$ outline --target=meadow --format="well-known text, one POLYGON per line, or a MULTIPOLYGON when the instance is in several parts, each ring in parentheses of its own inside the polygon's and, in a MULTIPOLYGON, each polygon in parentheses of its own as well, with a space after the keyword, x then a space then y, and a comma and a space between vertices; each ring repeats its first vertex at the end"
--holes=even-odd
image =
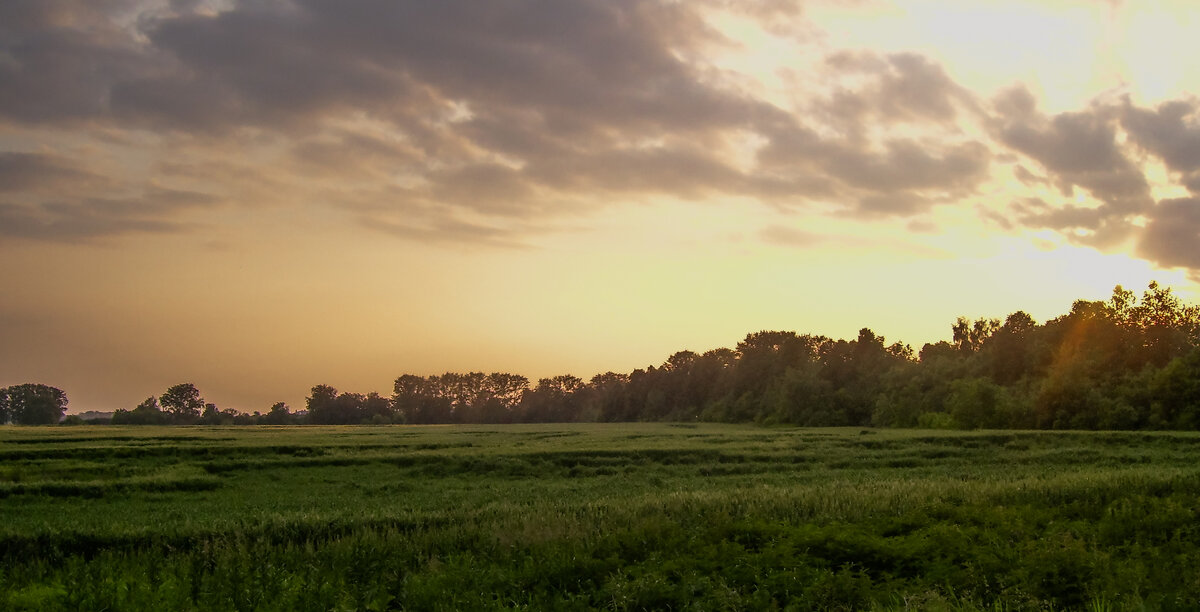
POLYGON ((7 427, 0 429, 0 610, 586 610, 1200 610, 1200 435, 1192 433, 1049 432, 767 428, 735 425, 658 423, 482 426, 274 427, 7 427))

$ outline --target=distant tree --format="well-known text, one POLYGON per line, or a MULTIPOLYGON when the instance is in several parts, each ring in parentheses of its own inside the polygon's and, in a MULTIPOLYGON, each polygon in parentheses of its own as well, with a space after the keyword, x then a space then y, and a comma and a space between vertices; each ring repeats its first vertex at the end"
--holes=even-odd
POLYGON ((370 422, 373 415, 377 414, 385 417, 391 413, 391 402, 375 393, 364 396, 363 394, 346 392, 339 394, 336 388, 326 385, 318 385, 313 387, 307 402, 307 421, 314 424, 333 424, 340 425, 370 422))
POLYGON ((525 394, 521 404, 522 420, 529 422, 572 422, 577 420, 580 396, 579 392, 586 386, 580 378, 570 375, 561 375, 550 378, 541 378, 536 387, 525 394))
POLYGON ((60 421, 68 403, 65 393, 60 389, 42 384, 27 383, 6 388, 5 411, 13 423, 23 425, 54 424, 60 421))
POLYGON ((980 318, 973 322, 965 317, 959 317, 952 327, 953 344, 960 350, 970 352, 978 351, 996 330, 1000 328, 1000 319, 990 319, 980 318))
POLYGON ((171 416, 172 421, 179 423, 191 423, 199 419, 206 405, 199 392, 192 383, 184 383, 170 387, 159 399, 163 410, 171 416))
POLYGON ((157 397, 152 396, 147 398, 131 411, 122 409, 115 410, 110 423, 116 425, 155 425, 167 423, 169 418, 160 408, 157 397))
POLYGON ((423 408, 425 403, 429 399, 427 391, 427 382, 425 378, 410 374, 403 374, 394 381, 394 392, 392 398, 392 409, 399 419, 406 423, 422 423, 426 422, 423 408))
POLYGON ((316 385, 311 390, 310 395, 306 400, 309 422, 316 424, 337 424, 341 423, 337 402, 338 398, 338 392, 336 388, 326 385, 316 385))
POLYGON ((198 421, 199 424, 208 425, 218 425, 222 424, 222 416, 216 405, 212 403, 206 403, 198 421))
POLYGON ((392 405, 388 398, 381 397, 377 392, 370 392, 363 398, 359 407, 360 416, 359 417, 362 422, 370 422, 378 424, 385 424, 393 422, 393 414, 392 405))
POLYGON ((616 421, 625 420, 628 404, 627 398, 630 375, 610 372, 595 375, 590 381, 586 401, 589 406, 590 411, 596 415, 596 419, 602 421, 616 421))
POLYGON ((7 424, 11 421, 11 413, 9 397, 9 390, 6 386, 5 388, 0 388, 0 425, 7 424))
POLYGON ((272 406, 267 414, 263 415, 261 420, 263 424, 276 425, 282 425, 294 423, 295 417, 291 412, 287 404, 283 402, 277 402, 272 406))

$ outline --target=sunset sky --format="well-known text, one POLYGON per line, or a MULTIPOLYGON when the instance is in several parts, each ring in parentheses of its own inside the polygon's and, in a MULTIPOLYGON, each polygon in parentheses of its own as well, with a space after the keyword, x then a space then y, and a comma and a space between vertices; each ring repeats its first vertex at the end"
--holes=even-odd
POLYGON ((591 375, 660 364, 674 351, 732 347, 749 332, 768 329, 853 338, 861 327, 914 346, 947 338, 955 316, 1000 317, 1023 308, 1041 322, 1068 311, 1074 298, 1105 299, 1117 283, 1139 292, 1154 278, 1195 302, 1200 258, 1200 7, 1185 1, 767 0, 4 0, 0 8, 0 386, 39 381, 67 391, 71 412, 128 408, 176 383, 191 382, 222 408, 265 411, 277 400, 299 409, 313 384, 389 394, 396 375, 462 371, 591 375))

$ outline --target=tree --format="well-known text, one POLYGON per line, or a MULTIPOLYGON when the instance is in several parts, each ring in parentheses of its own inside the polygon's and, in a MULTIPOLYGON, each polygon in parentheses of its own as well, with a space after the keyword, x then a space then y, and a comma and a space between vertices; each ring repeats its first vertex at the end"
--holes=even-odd
POLYGON ((13 423, 23 425, 54 424, 60 421, 68 403, 67 397, 62 390, 42 384, 29 383, 5 388, 4 412, 13 423))
POLYGON ((958 317, 952 328, 952 334, 954 345, 960 350, 968 352, 977 352, 984 344, 1001 326, 999 319, 989 319, 981 318, 972 322, 965 317, 958 317))
POLYGON ((1032 358, 1032 335, 1038 326, 1032 317, 1023 311, 1018 311, 1009 315, 1002 326, 992 335, 983 348, 992 378, 1002 384, 1012 384, 1031 371, 1035 364, 1032 358))
POLYGON ((172 421, 179 423, 188 423, 193 422, 199 418, 206 405, 199 392, 192 383, 183 383, 170 387, 160 398, 161 407, 171 416, 172 421))
POLYGON ((1155 400, 1152 417, 1154 426, 1181 429, 1200 429, 1200 347, 1184 356, 1173 360, 1165 367, 1158 371, 1150 386, 1155 400))
MULTIPOLYGON (((364 406, 367 401, 367 397, 356 393, 338 393, 337 389, 327 385, 317 385, 312 388, 310 396, 307 400, 308 416, 309 422, 316 424, 358 424, 364 420, 364 406)), ((376 396, 377 401, 388 402, 376 396)))
POLYGON ((119 409, 114 412, 111 423, 115 425, 148 425, 165 424, 169 417, 161 411, 157 397, 151 396, 145 400, 132 410, 119 409))
POLYGON ((528 422, 571 422, 577 420, 580 396, 580 392, 585 386, 584 381, 572 375, 562 375, 551 378, 541 378, 534 389, 525 393, 522 405, 524 420, 528 422))
POLYGON ((267 414, 262 417, 263 424, 278 425, 291 424, 294 420, 294 416, 291 412, 287 404, 283 402, 277 402, 272 406, 267 414))
POLYGON ((11 421, 11 415, 9 397, 9 392, 8 388, 0 388, 0 425, 7 424, 11 421))
POLYGON ((381 396, 375 392, 370 392, 362 401, 359 407, 361 414, 361 418, 364 423, 368 421, 378 424, 385 424, 393 422, 393 415, 392 404, 388 399, 381 396))

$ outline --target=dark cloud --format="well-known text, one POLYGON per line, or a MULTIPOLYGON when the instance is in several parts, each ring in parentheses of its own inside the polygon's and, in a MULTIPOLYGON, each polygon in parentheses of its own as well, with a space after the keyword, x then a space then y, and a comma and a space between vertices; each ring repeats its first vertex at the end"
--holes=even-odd
MULTIPOLYGON (((811 90, 798 82, 796 108, 781 108, 750 93, 707 59, 713 48, 735 45, 707 25, 702 11, 716 6, 771 23, 795 22, 799 4, 773 1, 684 3, 655 0, 497 0, 493 1, 337 0, 15 0, 0 7, 0 123, 80 125, 113 133, 147 129, 179 146, 160 145, 159 176, 114 180, 115 187, 56 198, 28 198, 34 184, 82 180, 66 176, 72 166, 25 158, 0 161, 0 182, 8 165, 27 169, 8 171, 9 217, 38 236, 54 234, 37 228, 68 227, 65 217, 44 202, 70 202, 91 228, 176 229, 192 208, 183 204, 141 216, 112 203, 139 202, 150 184, 194 189, 205 168, 221 168, 214 191, 255 202, 316 202, 360 214, 364 199, 380 193, 388 214, 367 217, 405 237, 440 231, 466 239, 527 227, 535 220, 601 205, 602 201, 659 196, 699 200, 726 195, 749 197, 777 207, 832 206, 849 215, 913 217, 974 194, 997 155, 958 126, 988 110, 935 62, 918 54, 833 53, 824 64, 826 82, 811 90), (407 215, 429 219, 415 224, 394 221, 407 215)), ((1122 214, 1143 207, 1146 183, 1111 142, 1114 117, 1089 112, 1042 118, 1028 93, 1017 89, 994 101, 997 131, 1005 145, 1042 164, 1054 184, 1087 188, 1122 214)), ((1105 224, 1074 210, 1030 222, 1105 224)))
POLYGON ((1083 112, 1064 113, 1050 117, 1041 116, 1032 105, 1028 92, 1017 90, 1001 96, 995 104, 1000 115, 994 126, 1000 142, 1036 161, 1069 193, 1071 187, 1076 186, 1085 189, 1107 205, 1101 216, 1136 214, 1151 205, 1150 188, 1142 172, 1125 153, 1117 140, 1116 118, 1110 108, 1097 105, 1083 112))
POLYGON ((871 195, 861 198, 858 203, 858 211, 867 214, 898 215, 911 215, 924 211, 928 206, 928 202, 924 199, 909 193, 899 193, 891 195, 871 195))
POLYGON ((1039 176, 1030 171, 1022 165, 1017 165, 1013 171, 1015 176, 1019 181, 1028 186, 1034 186, 1046 184, 1047 182, 1045 177, 1039 176))
POLYGON ((1122 117, 1122 124, 1132 141, 1138 146, 1162 159, 1168 169, 1178 174, 1183 184, 1194 194, 1200 194, 1200 115, 1196 100, 1171 101, 1153 110, 1142 109, 1133 105, 1126 99, 1122 117))
POLYGON ((830 56, 825 62, 841 77, 867 77, 867 84, 854 88, 841 88, 820 108, 843 125, 860 123, 869 119, 891 122, 926 122, 951 126, 957 118, 959 106, 976 111, 978 105, 973 95, 950 79, 941 66, 918 54, 906 53, 882 55, 866 52, 840 52, 830 56))
MULTIPOLYGON (((923 213, 936 204, 968 194, 986 177, 991 158, 989 150, 981 143, 946 144, 900 139, 885 141, 880 147, 856 140, 820 138, 812 130, 796 129, 782 133, 760 152, 759 159, 765 167, 790 173, 805 172, 812 176, 827 177, 833 185, 828 192, 845 202, 857 202, 858 206, 850 209, 869 215, 884 213, 904 215, 923 213)), ((813 193, 812 197, 830 197, 825 193, 813 193)))
POLYGON ((134 0, 7 0, 0 4, 0 120, 24 122, 53 122, 91 120, 103 115, 107 109, 113 84, 135 77, 155 63, 154 57, 141 49, 130 32, 118 26, 113 20, 134 10, 138 3, 134 0))
POLYGON ((1127 98, 1118 102, 1098 102, 1083 111, 1046 116, 1039 113, 1030 92, 1020 88, 1000 94, 992 103, 996 114, 992 124, 999 141, 1042 166, 1047 176, 1039 176, 1018 163, 1014 171, 1018 180, 1029 186, 1054 185, 1064 197, 1071 198, 1076 188, 1084 188, 1100 201, 1100 205, 1057 204, 1031 197, 1011 204, 1007 216, 997 215, 993 220, 1002 225, 1056 230, 1074 241, 1103 249, 1114 249, 1133 241, 1137 254, 1162 266, 1200 268, 1200 207, 1195 199, 1175 199, 1154 203, 1148 181, 1139 165, 1138 150, 1161 159, 1177 181, 1194 193, 1200 193, 1200 131, 1195 99, 1170 101, 1152 109, 1139 108, 1127 98), (1119 139, 1118 128, 1128 135, 1128 144, 1119 139))
POLYGON ((1164 267, 1185 267, 1194 271, 1200 269, 1200 199, 1194 198, 1164 200, 1153 211, 1138 243, 1138 254, 1164 267))
POLYGON ((101 181, 100 177, 76 167, 69 161, 60 157, 48 154, 19 152, 0 152, 0 193, 13 192, 56 190, 64 183, 86 183, 93 185, 101 181))
POLYGON ((990 154, 982 144, 974 142, 940 148, 905 139, 889 141, 881 152, 836 146, 825 160, 825 169, 850 185, 879 192, 891 193, 917 189, 949 190, 971 186, 983 178, 989 165, 990 154))
POLYGON ((136 198, 120 199, 94 197, 63 201, 50 201, 35 205, 22 205, 0 202, 0 239, 26 239, 62 242, 87 241, 113 236, 133 233, 182 231, 189 226, 177 217, 181 210, 211 207, 217 203, 216 198, 205 194, 167 189, 153 189, 136 198))
POLYGON ((991 104, 995 113, 988 123, 1000 143, 1040 165, 1046 176, 1038 175, 1019 163, 1014 170, 1016 178, 1027 186, 1052 185, 1068 202, 1059 205, 1031 198, 1010 208, 1013 216, 1007 223, 1031 228, 1056 230, 1076 242, 1103 249, 1117 248, 1140 232, 1135 220, 1154 206, 1149 184, 1131 151, 1117 138, 1121 112, 1111 104, 1097 102, 1082 111, 1047 116, 1039 112, 1032 95, 1025 88, 1015 88, 998 95, 991 104), (1076 188, 1085 189, 1100 205, 1079 205, 1074 198, 1076 188))

